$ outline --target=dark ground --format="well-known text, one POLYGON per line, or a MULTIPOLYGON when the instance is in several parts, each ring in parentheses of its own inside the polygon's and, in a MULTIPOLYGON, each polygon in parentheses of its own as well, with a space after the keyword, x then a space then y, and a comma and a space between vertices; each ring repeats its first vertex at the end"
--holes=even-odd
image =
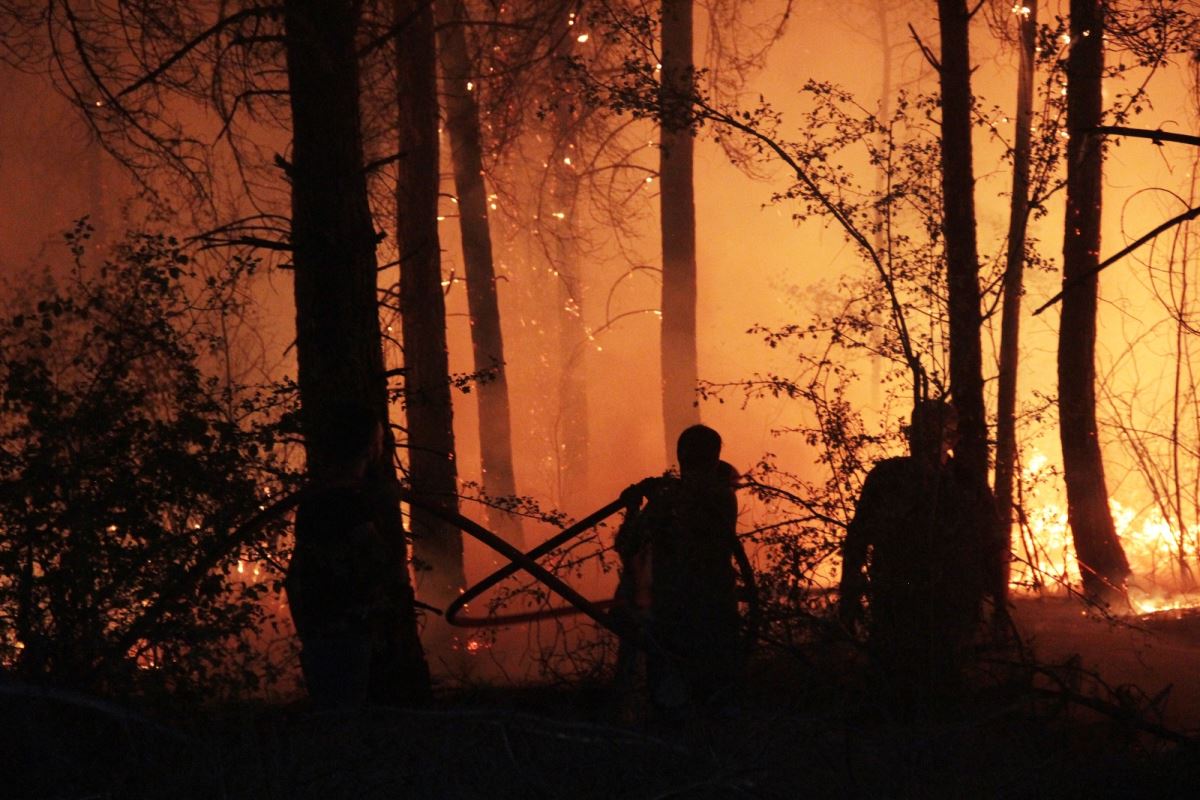
POLYGON ((1079 669, 1060 671, 1070 691, 1099 700, 1102 712, 1062 700, 1053 681, 984 690, 966 707, 931 720, 902 723, 864 701, 858 659, 848 646, 823 646, 800 654, 759 656, 739 706, 677 724, 619 723, 604 687, 481 687, 444 694, 436 707, 424 710, 379 709, 357 716, 313 715, 298 707, 243 706, 209 710, 203 717, 164 723, 102 703, 91 706, 0 689, 0 798, 29 798, 465 798, 1012 797, 1200 797, 1200 755, 1191 744, 1146 731, 1158 724, 1175 733, 1198 727, 1200 617, 1184 614, 1151 618, 1135 628, 1094 621, 1063 600, 1021 602, 1017 617, 1045 664, 1076 654, 1079 669), (1139 702, 1158 694, 1169 683, 1173 689, 1159 698, 1162 714, 1139 702), (1097 666, 1110 689, 1103 689, 1087 675, 1097 666), (1118 688, 1136 682, 1142 691, 1118 688))

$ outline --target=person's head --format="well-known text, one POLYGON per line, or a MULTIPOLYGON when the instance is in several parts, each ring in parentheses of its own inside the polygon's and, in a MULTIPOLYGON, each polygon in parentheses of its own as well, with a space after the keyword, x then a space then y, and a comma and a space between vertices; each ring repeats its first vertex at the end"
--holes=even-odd
POLYGON ((917 459, 931 463, 944 464, 958 440, 958 417, 956 411, 952 405, 942 400, 922 400, 914 407, 908 434, 910 445, 910 451, 917 459))
POLYGON ((719 461, 722 443, 720 435, 712 428, 698 424, 685 429, 680 435, 677 441, 677 458, 682 475, 715 469, 719 461))

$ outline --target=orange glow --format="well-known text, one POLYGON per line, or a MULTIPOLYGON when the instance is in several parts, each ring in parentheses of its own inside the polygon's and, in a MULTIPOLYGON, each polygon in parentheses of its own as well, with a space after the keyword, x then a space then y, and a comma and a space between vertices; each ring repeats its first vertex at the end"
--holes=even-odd
MULTIPOLYGON (((1200 526, 1191 526, 1182 532, 1167 522, 1156 507, 1140 512, 1117 497, 1109 501, 1114 524, 1130 565, 1129 600, 1134 611, 1141 614, 1200 605, 1200 594, 1188 585, 1188 569, 1179 565, 1197 565, 1197 543, 1200 539, 1200 526)), ((1028 591, 1033 587, 1044 586, 1053 591, 1066 585, 1077 587, 1081 580, 1061 489, 1056 483, 1039 485, 1026 499, 1028 510, 1024 525, 1014 528, 1013 543, 1012 586, 1018 591, 1028 591)), ((1036 484, 1047 475, 1051 463, 1043 453, 1035 452, 1023 472, 1024 482, 1036 484)))

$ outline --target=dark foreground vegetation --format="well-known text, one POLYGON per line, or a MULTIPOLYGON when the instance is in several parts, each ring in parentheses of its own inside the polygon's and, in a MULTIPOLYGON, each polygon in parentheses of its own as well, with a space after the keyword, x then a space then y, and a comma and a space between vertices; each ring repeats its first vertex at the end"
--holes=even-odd
MULTIPOLYGON (((980 797, 1192 797, 1200 774, 1195 741, 1162 724, 1168 692, 1154 699, 1132 686, 1110 687, 1084 668, 1088 655, 1055 666, 1002 667, 1011 654, 985 653, 977 696, 959 709, 916 720, 899 720, 866 700, 860 659, 852 645, 827 643, 789 652, 761 652, 754 660, 741 703, 677 723, 617 717, 608 687, 597 682, 513 687, 482 684, 445 688, 427 708, 378 707, 359 714, 310 714, 303 703, 213 706, 185 717, 164 708, 122 706, 79 694, 0 686, 0 756, 8 766, 4 795, 16 798, 148 797, 313 798, 348 797, 475 798, 980 797)), ((1114 623, 1093 622, 1056 603, 1050 610, 1102 651, 1114 623)), ((1143 625, 1141 631, 1166 647, 1191 636, 1192 619, 1143 625)), ((1018 614, 1046 614, 1036 602, 1018 607, 1018 614)))

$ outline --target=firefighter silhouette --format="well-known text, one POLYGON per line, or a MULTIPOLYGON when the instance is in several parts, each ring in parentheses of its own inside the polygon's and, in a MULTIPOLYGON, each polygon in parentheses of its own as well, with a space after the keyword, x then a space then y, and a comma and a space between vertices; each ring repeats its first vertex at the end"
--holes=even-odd
MULTIPOLYGON (((627 514, 617 536, 616 547, 623 563, 617 598, 619 606, 639 620, 655 644, 647 653, 646 672, 651 701, 660 709, 679 709, 727 697, 736 687, 743 658, 739 640, 740 621, 733 559, 739 550, 735 532, 737 502, 734 487, 737 471, 720 459, 721 438, 715 430, 699 424, 683 431, 676 446, 680 473, 648 478, 627 488, 622 494, 627 514)), ((629 683, 637 657, 632 645, 623 642, 618 658, 618 683, 629 683)))
POLYGON ((872 680, 878 692, 903 710, 915 712, 959 699, 963 688, 964 672, 970 660, 998 530, 994 501, 986 485, 977 485, 955 460, 951 452, 957 440, 957 417, 951 405, 931 399, 917 404, 912 415, 909 456, 881 460, 869 472, 844 541, 839 610, 842 623, 851 628, 865 621, 872 680))

